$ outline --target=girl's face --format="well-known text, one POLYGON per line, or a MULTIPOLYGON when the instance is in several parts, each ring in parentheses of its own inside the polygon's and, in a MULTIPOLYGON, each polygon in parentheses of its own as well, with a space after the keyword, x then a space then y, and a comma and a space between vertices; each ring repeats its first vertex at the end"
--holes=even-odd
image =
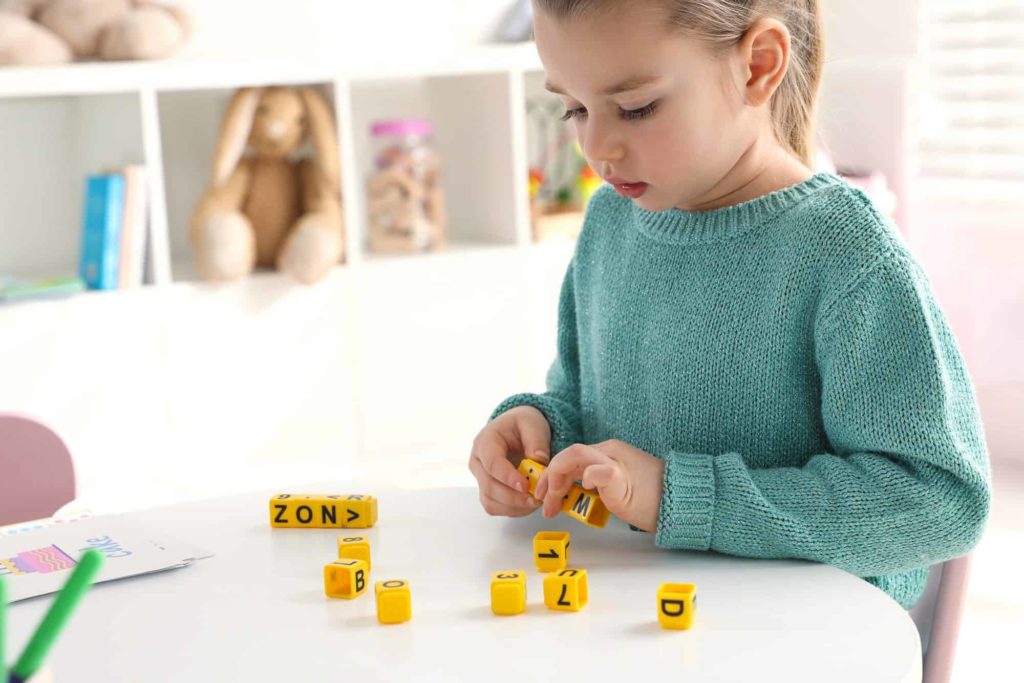
POLYGON ((574 121, 581 149, 594 170, 644 209, 695 208, 714 203, 729 172, 736 167, 764 129, 763 113, 745 106, 736 65, 727 58, 716 57, 705 43, 670 29, 665 11, 653 3, 628 3, 630 10, 600 9, 580 18, 557 19, 536 8, 534 21, 537 47, 546 72, 548 89, 560 95, 566 107, 566 115, 574 121))

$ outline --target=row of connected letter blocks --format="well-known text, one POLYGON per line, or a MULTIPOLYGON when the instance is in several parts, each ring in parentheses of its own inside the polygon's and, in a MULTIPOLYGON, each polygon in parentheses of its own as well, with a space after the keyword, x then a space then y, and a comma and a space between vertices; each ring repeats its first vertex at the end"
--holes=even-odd
MULTIPOLYGON (((371 495, 280 494, 270 499, 270 517, 272 527, 311 528, 369 528, 377 521, 377 500, 371 495)), ((533 542, 534 559, 538 570, 546 575, 544 581, 544 603, 551 610, 578 611, 589 602, 587 570, 568 567, 570 556, 570 533, 563 531, 543 531, 537 533, 533 542)), ((339 537, 337 544, 338 559, 324 566, 325 595, 332 598, 353 599, 365 593, 371 565, 371 553, 368 536, 353 534, 339 537)), ((689 629, 693 621, 696 604, 696 587, 692 584, 665 583, 660 586, 657 593, 659 624, 667 629, 689 629)), ((491 584, 491 607, 495 615, 517 615, 526 610, 526 573, 519 571, 500 571, 493 574, 491 584)), ((379 580, 374 584, 378 619, 381 624, 401 623, 411 619, 411 595, 408 580, 379 580)), ((579 489, 585 504, 569 514, 590 525, 603 527, 609 514, 595 494, 579 489)), ((529 479, 532 494, 543 466, 525 459, 519 468, 529 479)))

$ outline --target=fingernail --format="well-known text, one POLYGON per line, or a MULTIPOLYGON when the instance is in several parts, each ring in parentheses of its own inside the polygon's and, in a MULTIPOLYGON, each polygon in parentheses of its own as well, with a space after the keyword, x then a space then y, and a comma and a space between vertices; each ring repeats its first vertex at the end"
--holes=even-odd
POLYGON ((544 451, 540 450, 539 450, 535 452, 534 457, 536 458, 540 458, 546 460, 548 460, 548 456, 544 451))
POLYGON ((516 481, 514 485, 515 489, 520 492, 525 492, 525 488, 524 484, 520 481, 516 481))

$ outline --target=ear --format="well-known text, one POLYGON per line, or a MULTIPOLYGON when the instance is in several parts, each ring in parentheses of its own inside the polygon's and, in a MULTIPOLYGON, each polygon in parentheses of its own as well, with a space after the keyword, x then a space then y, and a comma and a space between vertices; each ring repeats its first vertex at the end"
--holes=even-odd
POLYGON ((326 102, 319 92, 309 87, 301 87, 299 92, 305 106, 311 142, 316 157, 315 162, 334 191, 339 187, 340 179, 340 168, 338 144, 333 117, 326 102))
POLYGON ((752 106, 760 106, 768 102, 780 85, 788 70, 791 51, 791 36, 786 26, 777 20, 770 18, 762 18, 755 22, 744 35, 739 45, 740 55, 744 62, 746 77, 744 92, 747 103, 752 106))
POLYGON ((230 102, 224 119, 214 160, 213 181, 214 186, 219 186, 226 182, 235 169, 247 143, 255 115, 263 90, 262 88, 242 88, 234 94, 230 102))

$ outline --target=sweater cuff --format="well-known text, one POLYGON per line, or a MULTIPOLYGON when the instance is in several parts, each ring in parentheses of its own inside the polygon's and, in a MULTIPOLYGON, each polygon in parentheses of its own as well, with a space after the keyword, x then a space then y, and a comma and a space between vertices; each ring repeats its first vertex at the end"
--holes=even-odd
POLYGON ((685 454, 672 451, 665 459, 662 499, 655 542, 660 547, 675 549, 708 550, 711 545, 715 495, 714 463, 712 454, 685 454))
POLYGON ((510 397, 501 403, 493 412, 488 421, 513 408, 525 405, 531 406, 543 413, 548 422, 552 432, 549 458, 582 439, 574 416, 566 416, 559 408, 559 401, 546 395, 531 393, 522 393, 510 397))

